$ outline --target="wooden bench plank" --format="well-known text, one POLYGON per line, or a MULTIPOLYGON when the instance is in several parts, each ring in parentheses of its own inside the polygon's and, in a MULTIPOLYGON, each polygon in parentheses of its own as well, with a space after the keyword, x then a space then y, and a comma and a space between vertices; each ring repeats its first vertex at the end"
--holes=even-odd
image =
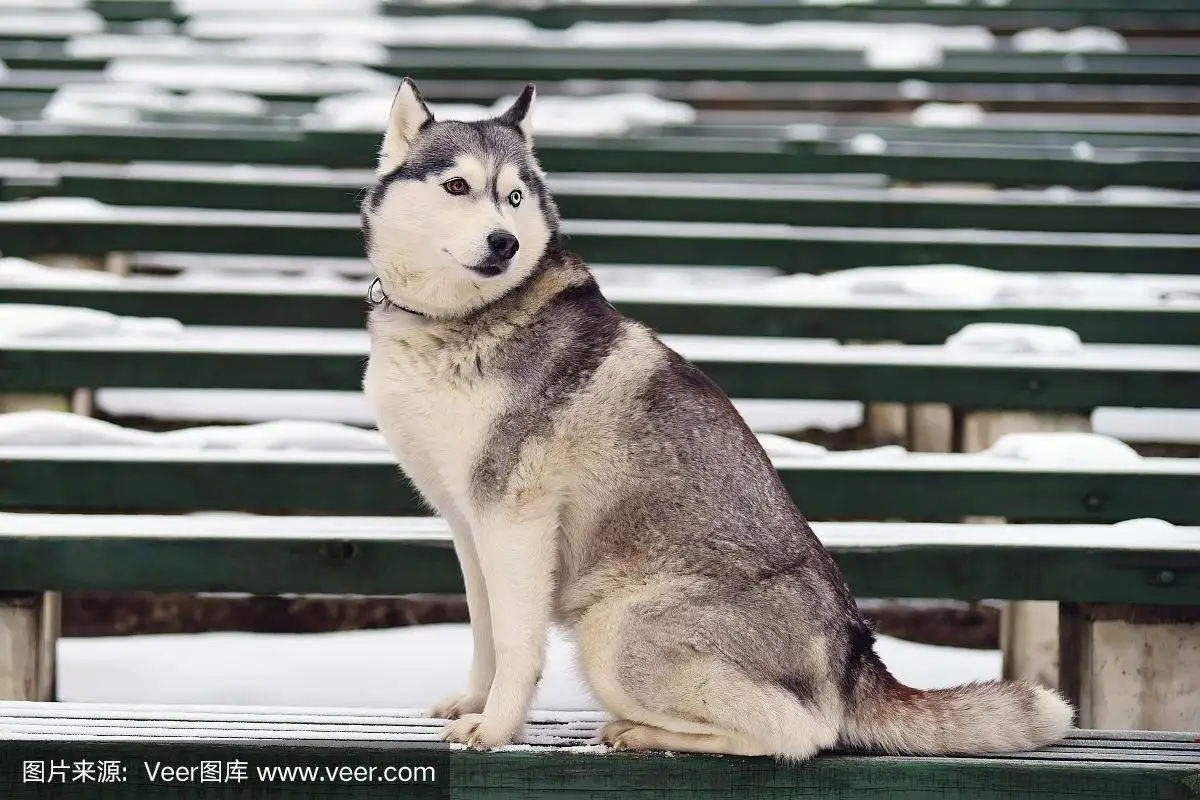
MULTIPOLYGON (((369 798, 393 797, 399 788, 415 797, 589 797, 601 793, 643 793, 651 786, 656 797, 679 798, 746 796, 776 800, 801 796, 826 796, 833 787, 846 800, 932 795, 977 800, 1041 797, 1185 798, 1198 760, 1180 756, 1159 761, 1129 760, 1124 751, 1088 747, 1094 739, 1083 738, 1069 756, 1044 752, 996 757, 926 758, 825 754, 804 765, 784 765, 769 759, 610 753, 588 744, 601 720, 592 714, 534 712, 522 736, 531 743, 483 755, 429 740, 441 723, 412 712, 375 712, 363 709, 255 709, 253 730, 243 709, 230 707, 178 712, 170 706, 146 707, 0 703, 0 752, 9 758, 36 749, 38 757, 69 762, 81 759, 114 760, 129 764, 125 791, 132 793, 145 784, 145 774, 135 772, 146 759, 185 763, 244 761, 250 781, 206 786, 205 796, 232 796, 257 780, 260 766, 340 766, 348 761, 382 770, 388 766, 434 767, 427 783, 339 785, 338 797, 369 798), (180 734, 177 727, 158 728, 142 711, 156 711, 168 724, 182 716, 197 725, 194 733, 180 734), (109 727, 79 724, 94 715, 109 722, 109 727)), ((270 788, 274 797, 314 797, 313 786, 277 782, 270 788)))
MULTIPOLYGON (((1137 201, 1086 196, 1068 201, 1047 195, 1012 193, 989 196, 968 192, 953 195, 937 190, 790 185, 774 186, 689 179, 679 181, 652 175, 632 175, 622 179, 552 174, 549 186, 565 219, 630 219, 789 224, 801 220, 808 226, 855 226, 867 219, 876 228, 958 228, 1107 233, 1192 233, 1200 228, 1200 200, 1151 196, 1137 201)), ((243 167, 173 167, 70 164, 43 169, 34 182, 7 182, 0 190, 3 200, 41 196, 90 197, 104 203, 120 205, 338 213, 355 213, 363 188, 373 182, 373 173, 358 170, 314 175, 311 171, 263 168, 250 173, 243 167)))
MULTIPOLYGON (((776 141, 740 142, 716 138, 652 137, 634 135, 616 138, 539 137, 538 152, 543 166, 552 172, 753 173, 781 174, 858 173, 883 174, 907 182, 967 181, 1006 186, 1074 186, 1080 188, 1129 185, 1184 189, 1200 189, 1200 178, 1185 166, 1196 161, 1190 151, 1119 149, 1103 160, 1081 160, 1067 147, 969 145, 964 148, 939 144, 877 154, 854 153, 835 143, 818 147, 798 143, 790 148, 776 141)), ((378 150, 379 134, 372 132, 299 131, 228 126, 218 129, 178 126, 131 126, 116 130, 65 130, 56 126, 26 124, 0 138, 0 158, 29 158, 50 161, 173 161, 184 155, 191 162, 291 164, 357 168, 370 168, 378 150)))
MULTIPOLYGON (((994 231, 741 224, 627 220, 566 220, 561 228, 569 246, 588 261, 607 263, 647 263, 730 266, 769 266, 792 272, 822 272, 871 264, 969 263, 983 268, 1024 271, 1132 272, 1195 275, 1200 268, 1200 236, 1175 234, 1046 233, 1035 231, 994 231)), ((9 256, 57 253, 88 255, 137 251, 169 251, 310 256, 357 256, 363 252, 358 215, 291 212, 256 212, 117 206, 55 212, 51 199, 0 204, 0 233, 9 256)))
MULTIPOLYGON (((970 323, 991 322, 1061 326, 1076 331, 1084 342, 1190 345, 1200 342, 1200 308, 1185 303, 1163 306, 1113 299, 1101 304, 1050 303, 984 304, 877 297, 837 298, 766 298, 740 301, 722 293, 681 288, 660 292, 613 287, 605 295, 621 311, 663 333, 729 336, 768 336, 875 341, 889 340, 915 344, 939 344, 970 323)), ((222 283, 177 285, 168 280, 133 276, 111 286, 71 286, 56 278, 37 283, 0 284, 0 303, 21 303, 91 308, 126 316, 158 316, 177 319, 189 325, 265 327, 361 328, 365 323, 364 288, 350 285, 343 291, 315 290, 284 278, 241 290, 222 283)))
MULTIPOLYGON (((1029 410, 1084 409, 1102 406, 1182 408, 1200 407, 1200 350, 1094 344, 1073 355, 983 353, 939 347, 900 345, 824 345, 784 339, 686 336, 666 336, 666 340, 736 398, 855 400, 867 402, 938 402, 966 408, 1029 410)), ((12 391, 54 391, 81 388, 139 388, 303 390, 359 391, 368 337, 360 331, 281 329, 257 335, 249 330, 194 327, 177 336, 161 338, 115 337, 16 339, 0 340, 0 386, 12 391)))
MULTIPOLYGON (((0 447, 0 508, 15 510, 80 511, 191 511, 220 510, 357 515, 418 515, 429 514, 387 454, 167 452, 142 448, 60 448, 0 447)), ((1131 468, 1113 468, 1102 465, 1064 469, 986 456, 919 454, 876 460, 871 454, 831 453, 821 458, 774 458, 780 477, 801 509, 812 518, 955 520, 970 515, 1004 516, 1011 519, 1092 522, 1155 517, 1179 524, 1200 524, 1200 460, 1144 458, 1131 468)))
MULTIPOLYGON (((198 517, 177 518, 0 514, 0 583, 15 590, 301 592, 347 594, 461 593, 461 576, 447 527, 439 519, 369 519, 305 518, 214 520, 198 517)), ((976 599, 1035 599, 1080 602, 1200 605, 1200 528, 1131 531, 1089 526, 1000 526, 816 523, 814 529, 834 555, 855 592, 862 596, 976 599)))

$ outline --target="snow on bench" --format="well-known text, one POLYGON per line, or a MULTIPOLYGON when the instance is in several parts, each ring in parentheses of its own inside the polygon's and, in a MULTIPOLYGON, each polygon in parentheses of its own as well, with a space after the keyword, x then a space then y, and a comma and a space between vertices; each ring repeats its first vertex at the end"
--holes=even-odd
MULTIPOLYGON (((301 541, 358 541, 451 543, 449 528, 442 519, 434 517, 353 517, 301 516, 275 517, 236 513, 205 513, 185 515, 157 515, 0 513, 0 537, 50 539, 159 539, 301 541)), ((1128 551, 1176 551, 1200 554, 1200 526, 1176 526, 1159 519, 1141 518, 1107 525, 1087 524, 993 524, 881 522, 812 522, 812 527, 825 546, 835 551, 857 549, 881 550, 912 547, 1015 548, 1128 551)))
POLYGON ((163 744, 190 755, 189 764, 209 763, 208 776, 254 785, 270 784, 279 797, 308 797, 312 780, 280 779, 281 770, 311 770, 314 776, 340 775, 348 762, 355 781, 383 779, 401 784, 404 793, 431 797, 457 787, 494 787, 499 774, 508 790, 524 797, 540 797, 548 787, 582 796, 598 793, 672 792, 670 787, 687 787, 688 797, 758 796, 767 787, 806 796, 838 792, 848 800, 872 799, 884 785, 902 793, 935 790, 948 800, 966 800, 984 792, 993 797, 1097 798, 1174 795, 1183 791, 1200 762, 1191 733, 1133 731, 1077 731, 1056 745, 1034 752, 991 757, 881 757, 828 753, 800 766, 762 760, 668 753, 624 754, 597 743, 598 728, 608 717, 594 712, 532 713, 517 743, 483 755, 435 740, 443 721, 429 719, 417 710, 386 710, 209 706, 41 703, 0 703, 0 739, 36 743, 37 753, 69 764, 82 757, 114 767, 128 791, 163 785, 149 777, 178 762, 157 759, 163 744))

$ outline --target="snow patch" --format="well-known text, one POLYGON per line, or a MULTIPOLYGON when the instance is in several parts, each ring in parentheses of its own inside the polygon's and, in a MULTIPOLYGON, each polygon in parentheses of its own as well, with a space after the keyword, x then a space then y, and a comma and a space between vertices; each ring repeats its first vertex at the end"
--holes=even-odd
POLYGON ((908 79, 900 82, 898 86, 900 95, 906 99, 921 100, 927 100, 932 97, 934 92, 933 85, 927 81, 915 79, 908 79))
POLYGON ((153 445, 159 436, 154 433, 126 428, 100 420, 68 413, 36 410, 0 414, 0 445, 15 446, 75 447, 80 446, 134 446, 141 447, 153 445))
MULTIPOLYGON (((473 640, 466 624, 435 624, 392 629, 298 635, 238 633, 70 638, 58 642, 58 699, 67 702, 110 703, 173 703, 421 709, 466 685, 473 640)), ((937 688, 1000 677, 1000 653, 932 646, 879 636, 876 650, 899 681, 918 688, 937 688)), ((541 710, 600 711, 577 669, 576 649, 567 634, 554 630, 549 638, 544 672, 531 707, 541 710)))
MULTIPOLYGON (((535 133, 545 135, 615 135, 625 133, 635 127, 671 124, 689 124, 695 120, 695 110, 686 104, 664 100, 642 92, 584 97, 547 96, 539 98, 533 109, 532 124, 535 133)), ((394 89, 385 92, 348 94, 323 98, 315 104, 313 113, 304 120, 308 127, 342 130, 382 130, 394 97, 394 89)), ((430 104, 435 119, 472 121, 498 116, 511 105, 516 97, 503 97, 490 107, 466 104, 430 104)))
POLYGON ((798 441, 787 437, 769 433, 759 433, 758 437, 760 442, 769 456, 773 458, 782 456, 805 457, 821 457, 829 453, 825 447, 811 443, 798 441))
POLYGON ((1091 161, 1095 159, 1095 147, 1087 141, 1078 141, 1071 146, 1071 150, 1072 154, 1076 159, 1084 161, 1091 161))
POLYGON ((65 42, 65 52, 69 57, 87 59, 129 57, 184 57, 196 55, 200 49, 200 43, 187 37, 172 35, 144 35, 101 33, 93 35, 75 36, 65 42))
POLYGON ((998 271, 958 264, 934 264, 908 267, 865 267, 841 270, 818 276, 787 276, 773 279, 762 286, 766 293, 786 292, 792 284, 803 294, 806 288, 849 295, 952 300, 959 303, 977 303, 990 301, 995 296, 1006 279, 1006 275, 998 271))
POLYGON ((946 339, 947 350, 965 352, 1012 353, 1032 353, 1069 355, 1082 353, 1082 343, 1077 333, 1065 327, 1004 323, 971 323, 946 339))
POLYGON ((43 10, 23 8, 19 10, 10 10, 0 4, 0 29, 6 36, 16 39, 30 37, 63 37, 81 34, 95 33, 104 29, 105 23, 100 15, 90 10, 82 9, 43 10))
POLYGON ((111 60, 104 71, 105 79, 112 83, 125 83, 176 89, 223 89, 242 92, 320 94, 366 90, 395 91, 396 81, 390 76, 359 65, 280 64, 251 61, 212 63, 198 63, 130 57, 111 60))
POLYGON ((1058 31, 1048 28, 1034 28, 1021 31, 1012 36, 1011 43, 1014 50, 1021 52, 1096 53, 1122 53, 1127 51, 1127 42, 1120 33, 1108 29, 1096 27, 1081 27, 1067 31, 1058 31))
POLYGON ((336 40, 366 41, 395 46, 532 46, 557 40, 558 32, 540 30, 524 18, 493 16, 382 17, 342 13, 340 9, 334 13, 312 14, 280 14, 273 7, 270 11, 193 17, 185 25, 186 34, 196 39, 221 40, 305 39, 318 35, 336 40))
POLYGON ((874 133, 865 132, 854 135, 847 143, 847 148, 850 152, 861 155, 880 155, 887 151, 887 143, 882 137, 874 133))
POLYGON ((17 286, 68 286, 72 287, 85 286, 112 286, 120 284, 125 278, 117 274, 92 270, 50 267, 20 258, 7 257, 0 259, 0 285, 17 286))
POLYGON ((173 337, 182 335, 184 327, 178 320, 163 318, 145 318, 125 317, 93 309, 30 304, 0 304, 0 340, 25 339, 117 337, 173 337))
POLYGON ((159 439, 164 446, 214 450, 288 450, 349 452, 353 451, 390 452, 382 436, 377 430, 366 430, 338 423, 309 421, 279 420, 259 424, 240 426, 210 426, 190 428, 159 434, 159 439))
POLYGON ((1091 467, 1096 465, 1136 467, 1141 461, 1141 457, 1131 446, 1111 437, 1093 433, 1063 432, 1043 433, 1015 433, 1001 436, 985 454, 1027 462, 1065 466, 1091 467))
POLYGON ((149 432, 126 428, 105 421, 63 412, 37 410, 0 414, 0 444, 30 446, 130 446, 192 450, 206 450, 340 452, 389 452, 379 431, 362 429, 339 423, 285 420, 248 425, 198 427, 166 432, 149 432))
POLYGON ((930 102, 920 106, 913 111, 911 117, 912 123, 919 127, 968 127, 980 125, 984 123, 986 115, 982 107, 975 103, 952 103, 930 102))

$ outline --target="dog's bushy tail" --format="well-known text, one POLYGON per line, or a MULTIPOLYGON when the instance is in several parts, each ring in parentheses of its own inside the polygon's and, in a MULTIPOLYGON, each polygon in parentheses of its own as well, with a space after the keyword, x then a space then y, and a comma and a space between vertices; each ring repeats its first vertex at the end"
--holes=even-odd
POLYGON ((1060 740, 1072 727, 1075 710, 1055 691, 1032 683, 1017 681, 975 683, 944 689, 925 691, 909 688, 895 679, 872 651, 865 660, 849 697, 839 741, 840 746, 890 754, 927 755, 1000 753, 1032 750, 1060 740))

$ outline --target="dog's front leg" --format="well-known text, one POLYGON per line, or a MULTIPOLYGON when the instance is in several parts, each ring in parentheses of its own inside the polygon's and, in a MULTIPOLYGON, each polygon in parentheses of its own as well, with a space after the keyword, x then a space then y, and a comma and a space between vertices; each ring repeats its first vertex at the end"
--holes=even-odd
POLYGON ((551 612, 552 578, 558 518, 552 513, 524 515, 498 514, 493 521, 474 527, 476 545, 487 589, 496 662, 495 673, 483 712, 464 715, 443 729, 442 739, 484 749, 510 744, 523 726, 531 699, 542 670, 545 639, 551 612))
POLYGON ((473 650, 466 692, 449 695, 434 705, 430 713, 432 717, 455 719, 464 714, 477 713, 483 710, 493 681, 495 670, 495 656, 490 609, 486 585, 474 539, 465 521, 444 514, 451 527, 455 549, 463 575, 473 641, 473 650))

